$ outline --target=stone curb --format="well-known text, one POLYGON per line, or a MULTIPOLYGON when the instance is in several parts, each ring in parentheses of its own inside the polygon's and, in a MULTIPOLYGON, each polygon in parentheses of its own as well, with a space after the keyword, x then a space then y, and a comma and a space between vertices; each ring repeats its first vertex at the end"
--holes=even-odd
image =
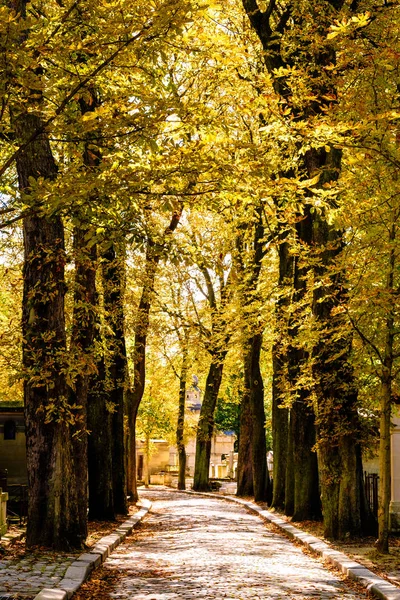
POLYGON ((60 582, 58 588, 44 588, 35 596, 34 600, 68 600, 79 588, 88 577, 93 570, 102 564, 115 548, 124 541, 126 537, 150 510, 152 503, 145 499, 141 499, 139 505, 141 506, 140 510, 127 520, 120 525, 113 533, 106 536, 97 541, 90 551, 82 554, 69 566, 63 578, 60 582))
POLYGON ((206 496, 216 499, 224 499, 241 505, 253 512, 257 513, 263 519, 275 525, 283 531, 291 538, 300 542, 313 552, 317 554, 337 568, 350 579, 356 580, 367 589, 367 591, 382 600, 400 600, 400 588, 380 577, 362 565, 354 561, 344 553, 335 550, 322 540, 300 530, 273 513, 261 508, 257 504, 231 496, 204 492, 195 492, 191 490, 178 490, 181 492, 189 494, 206 496))

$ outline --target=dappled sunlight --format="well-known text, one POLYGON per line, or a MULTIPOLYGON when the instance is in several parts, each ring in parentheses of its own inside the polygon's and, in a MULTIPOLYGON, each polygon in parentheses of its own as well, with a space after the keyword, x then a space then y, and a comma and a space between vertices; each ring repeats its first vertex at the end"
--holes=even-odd
POLYGON ((304 554, 301 549, 285 538, 269 531, 261 519, 237 505, 206 497, 183 495, 173 491, 149 489, 141 494, 152 500, 153 504, 150 515, 135 534, 133 542, 124 545, 113 554, 106 564, 110 569, 122 570, 125 576, 117 578, 118 582, 110 597, 119 599, 152 600, 168 600, 196 598, 229 598, 233 600, 295 598, 314 598, 355 600, 364 596, 356 594, 317 560, 304 554))

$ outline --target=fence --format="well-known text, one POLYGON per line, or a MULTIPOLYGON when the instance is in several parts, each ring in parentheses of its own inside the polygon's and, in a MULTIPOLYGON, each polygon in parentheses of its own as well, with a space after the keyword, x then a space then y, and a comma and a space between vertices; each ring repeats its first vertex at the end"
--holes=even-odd
POLYGON ((366 496, 372 513, 377 518, 378 510, 378 498, 379 478, 379 474, 373 474, 365 472, 364 475, 364 480, 366 496))

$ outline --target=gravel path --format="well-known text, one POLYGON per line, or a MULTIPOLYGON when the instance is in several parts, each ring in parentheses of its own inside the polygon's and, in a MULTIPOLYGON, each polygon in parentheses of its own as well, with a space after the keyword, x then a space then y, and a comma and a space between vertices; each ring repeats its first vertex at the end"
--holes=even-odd
POLYGON ((149 515, 130 540, 116 549, 104 564, 105 573, 113 574, 111 590, 103 590, 102 598, 122 600, 187 600, 191 599, 266 600, 314 598, 356 600, 367 597, 361 592, 356 592, 319 561, 305 554, 300 547, 275 532, 259 518, 236 504, 213 498, 188 495, 177 492, 151 489, 140 494, 154 503, 149 515))

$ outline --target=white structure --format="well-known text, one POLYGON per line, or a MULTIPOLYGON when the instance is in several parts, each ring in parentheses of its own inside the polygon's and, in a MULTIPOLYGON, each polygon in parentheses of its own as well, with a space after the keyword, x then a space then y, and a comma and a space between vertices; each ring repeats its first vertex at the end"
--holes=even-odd
POLYGON ((400 416, 392 416, 391 447, 391 492, 390 515, 390 527, 392 531, 400 532, 400 416))

